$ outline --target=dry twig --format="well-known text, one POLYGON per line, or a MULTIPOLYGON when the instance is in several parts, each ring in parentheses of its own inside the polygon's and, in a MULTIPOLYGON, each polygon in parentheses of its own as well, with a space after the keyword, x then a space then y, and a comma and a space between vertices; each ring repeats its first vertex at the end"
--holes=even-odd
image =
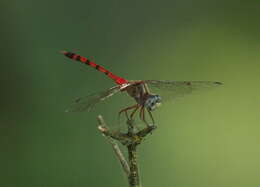
POLYGON ((157 127, 153 126, 155 125, 149 126, 137 132, 135 132, 135 128, 133 125, 133 120, 129 120, 127 121, 128 131, 127 133, 115 132, 111 132, 105 122, 102 116, 100 114, 98 117, 98 124, 99 122, 98 128, 104 137, 105 136, 109 143, 111 144, 117 158, 120 162, 123 169, 125 173, 128 178, 129 186, 132 187, 139 187, 141 186, 139 176, 137 157, 137 147, 147 135, 151 133, 157 127), (128 153, 128 163, 126 160, 116 141, 117 140, 123 145, 127 147, 128 153))

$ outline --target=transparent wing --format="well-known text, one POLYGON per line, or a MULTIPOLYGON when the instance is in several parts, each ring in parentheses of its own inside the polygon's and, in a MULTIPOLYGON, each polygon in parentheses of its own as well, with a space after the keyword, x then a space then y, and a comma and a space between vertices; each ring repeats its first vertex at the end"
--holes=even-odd
POLYGON ((220 82, 206 81, 169 81, 151 80, 145 80, 144 83, 146 83, 151 90, 153 92, 160 91, 158 92, 163 93, 162 96, 163 97, 162 100, 174 99, 180 97, 190 94, 194 92, 205 90, 216 87, 222 85, 222 83, 220 82))
POLYGON ((98 103, 105 100, 106 99, 119 92, 120 90, 121 92, 121 86, 116 86, 107 90, 92 94, 85 97, 81 97, 76 99, 75 100, 71 105, 66 111, 67 112, 81 112, 87 110, 89 111, 98 103))

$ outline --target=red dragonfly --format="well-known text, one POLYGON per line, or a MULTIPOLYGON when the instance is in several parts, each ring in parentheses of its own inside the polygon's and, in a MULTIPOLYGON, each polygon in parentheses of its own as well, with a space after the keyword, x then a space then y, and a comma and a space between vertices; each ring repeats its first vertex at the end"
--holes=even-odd
POLYGON ((75 101, 67 111, 72 112, 83 111, 92 109, 96 104, 120 92, 127 92, 127 94, 133 98, 137 102, 132 106, 130 106, 119 111, 119 117, 121 113, 125 113, 127 119, 133 119, 136 112, 140 109, 139 114, 140 119, 148 125, 148 123, 145 117, 145 113, 148 112, 149 116, 154 124, 154 120, 151 111, 155 110, 161 103, 163 98, 159 95, 152 93, 149 88, 157 88, 163 90, 170 91, 171 98, 182 96, 191 93, 196 90, 203 88, 208 88, 217 86, 222 84, 221 82, 205 81, 171 81, 149 80, 144 80, 130 81, 114 74, 108 70, 101 66, 93 62, 89 59, 74 53, 65 51, 61 51, 65 56, 69 58, 90 66, 103 73, 114 81, 117 85, 113 87, 98 93, 89 95, 88 96, 76 99, 75 101), (128 111, 132 110, 129 117, 128 111))

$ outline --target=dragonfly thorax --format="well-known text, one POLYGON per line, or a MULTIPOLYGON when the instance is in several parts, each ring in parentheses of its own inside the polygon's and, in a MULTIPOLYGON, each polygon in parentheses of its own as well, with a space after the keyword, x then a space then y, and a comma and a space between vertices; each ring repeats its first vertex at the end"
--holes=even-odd
POLYGON ((147 93, 145 89, 143 84, 133 84, 135 85, 128 86, 126 89, 127 93, 137 101, 137 103, 141 104, 142 103, 142 99, 146 94, 147 96, 147 93))
POLYGON ((146 107, 149 111, 153 111, 155 109, 159 106, 161 105, 161 101, 162 101, 161 97, 159 95, 149 94, 149 95, 145 101, 144 103, 144 107, 146 107))
POLYGON ((158 95, 150 93, 146 84, 133 84, 135 85, 128 86, 126 89, 127 93, 132 97, 134 98, 137 103, 146 108, 147 108, 148 111, 152 111, 158 107, 161 103, 161 97, 158 95))

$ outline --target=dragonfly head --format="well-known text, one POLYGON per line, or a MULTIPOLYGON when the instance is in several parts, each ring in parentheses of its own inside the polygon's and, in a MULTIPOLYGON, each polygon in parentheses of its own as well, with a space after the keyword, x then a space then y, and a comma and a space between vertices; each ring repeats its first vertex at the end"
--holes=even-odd
POLYGON ((161 97, 158 95, 150 94, 152 95, 149 95, 144 104, 144 105, 149 111, 153 111, 154 110, 161 105, 161 101, 162 101, 161 97))

